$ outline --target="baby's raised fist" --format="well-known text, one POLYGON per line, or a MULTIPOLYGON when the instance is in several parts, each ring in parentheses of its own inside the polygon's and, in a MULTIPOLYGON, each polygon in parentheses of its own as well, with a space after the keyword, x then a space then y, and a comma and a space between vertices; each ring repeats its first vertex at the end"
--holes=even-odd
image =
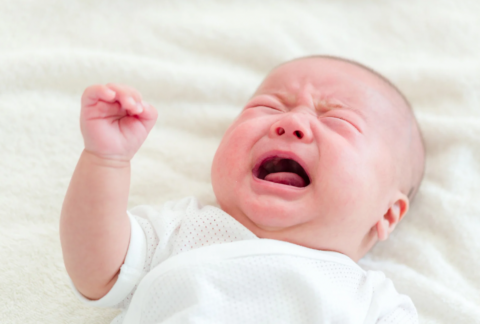
POLYGON ((102 158, 113 159, 130 160, 140 147, 153 127, 157 117, 157 113, 154 107, 143 101, 139 92, 131 87, 115 84, 109 84, 105 85, 94 85, 89 87, 84 91, 81 101, 82 104, 80 122, 86 150, 102 158))

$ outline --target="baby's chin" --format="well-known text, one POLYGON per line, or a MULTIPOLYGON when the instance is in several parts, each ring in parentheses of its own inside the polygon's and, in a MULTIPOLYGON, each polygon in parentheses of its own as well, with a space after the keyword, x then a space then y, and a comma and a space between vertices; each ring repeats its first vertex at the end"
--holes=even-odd
POLYGON ((310 221, 309 217, 318 213, 318 199, 314 199, 312 188, 313 187, 309 186, 302 188, 270 182, 254 178, 251 174, 241 177, 239 181, 226 181, 224 177, 212 176, 212 184, 218 203, 222 209, 258 236, 258 232, 280 232, 285 229, 291 228, 304 223, 310 221))
POLYGON ((281 198, 273 196, 263 196, 250 199, 241 200, 237 201, 238 207, 233 209, 238 211, 232 216, 245 226, 255 233, 258 232, 276 232, 285 230, 299 225, 308 222, 308 213, 305 209, 305 202, 295 201, 287 201, 281 198))

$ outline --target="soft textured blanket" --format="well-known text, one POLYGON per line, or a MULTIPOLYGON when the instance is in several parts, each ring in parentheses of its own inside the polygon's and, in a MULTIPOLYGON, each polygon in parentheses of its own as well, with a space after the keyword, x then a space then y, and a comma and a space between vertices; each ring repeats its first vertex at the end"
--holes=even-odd
POLYGON ((0 0, 0 323, 108 323, 119 311, 84 307, 72 294, 63 263, 58 231, 59 214, 64 195, 83 144, 79 128, 79 99, 84 88, 90 84, 112 82, 125 83, 137 88, 160 111, 157 124, 133 161, 130 207, 140 204, 160 204, 164 201, 194 195, 205 204, 215 204, 209 178, 211 161, 222 134, 267 72, 278 63, 300 56, 315 54, 337 55, 360 61, 384 74, 400 87, 411 101, 424 134, 428 153, 425 179, 409 213, 388 241, 378 245, 359 263, 363 268, 383 270, 399 291, 410 296, 418 309, 421 323, 480 323, 480 41, 480 4, 477 0, 375 1, 177 1, 10 1, 0 0))

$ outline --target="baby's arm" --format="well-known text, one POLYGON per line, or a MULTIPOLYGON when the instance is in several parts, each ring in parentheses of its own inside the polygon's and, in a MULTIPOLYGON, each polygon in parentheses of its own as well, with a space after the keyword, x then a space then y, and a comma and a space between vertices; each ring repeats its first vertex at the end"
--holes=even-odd
POLYGON ((65 265, 69 275, 78 290, 87 298, 98 299, 104 296, 112 287, 116 281, 127 252, 130 236, 130 223, 126 213, 130 180, 130 161, 145 139, 155 123, 157 116, 156 110, 151 106, 142 102, 140 94, 132 88, 110 84, 93 86, 86 89, 82 97, 82 103, 80 123, 85 146, 70 183, 62 208, 60 224, 60 235, 65 265))

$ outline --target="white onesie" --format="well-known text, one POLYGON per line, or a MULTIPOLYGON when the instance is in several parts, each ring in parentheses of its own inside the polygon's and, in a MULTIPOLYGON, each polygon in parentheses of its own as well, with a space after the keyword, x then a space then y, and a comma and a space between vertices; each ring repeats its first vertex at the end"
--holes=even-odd
POLYGON ((131 237, 126 259, 121 268, 119 278, 109 293, 99 300, 88 300, 73 287, 75 294, 84 302, 93 306, 122 308, 123 312, 111 322, 116 323, 320 323, 418 323, 416 310, 410 298, 397 292, 391 281, 378 271, 364 271, 350 258, 340 253, 315 250, 278 240, 260 239, 229 215, 214 206, 200 206, 195 198, 190 197, 174 202, 167 202, 160 210, 147 206, 134 207, 128 214, 131 222, 131 237))

